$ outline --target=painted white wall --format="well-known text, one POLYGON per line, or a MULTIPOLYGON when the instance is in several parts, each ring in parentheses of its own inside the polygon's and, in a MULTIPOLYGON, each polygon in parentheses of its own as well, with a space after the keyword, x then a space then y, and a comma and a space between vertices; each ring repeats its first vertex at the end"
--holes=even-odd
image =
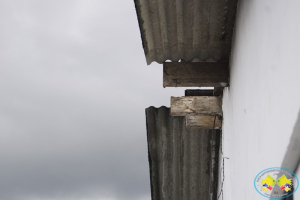
MULTIPOLYGON (((253 184, 255 176, 261 171, 270 167, 280 167, 288 145, 300 108, 300 0, 240 0, 238 10, 230 67, 230 87, 225 89, 223 101, 224 118, 223 131, 223 148, 224 156, 230 158, 225 160, 225 178, 223 200, 258 200, 266 198, 257 193, 253 184)), ((296 199, 300 199, 299 191, 296 199)))

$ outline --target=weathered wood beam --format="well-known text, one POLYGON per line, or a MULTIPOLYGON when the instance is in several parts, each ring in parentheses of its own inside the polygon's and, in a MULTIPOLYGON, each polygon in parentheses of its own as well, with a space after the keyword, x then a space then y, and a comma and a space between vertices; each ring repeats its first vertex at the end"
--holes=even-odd
POLYGON ((210 96, 187 96, 183 97, 171 97, 171 115, 174 116, 179 116, 198 115, 222 115, 222 100, 220 97, 210 96))
POLYGON ((214 90, 207 90, 200 89, 196 90, 185 90, 185 96, 214 96, 214 90))
POLYGON ((228 66, 228 62, 170 62, 165 62, 163 65, 163 87, 224 87, 228 86, 229 72, 228 66))
POLYGON ((220 129, 222 126, 222 122, 220 118, 220 117, 217 116, 216 118, 214 117, 216 116, 195 115, 197 116, 186 116, 186 125, 188 128, 192 128, 209 129, 213 129, 213 127, 216 129, 220 129), (214 124, 215 121, 215 126, 214 124))

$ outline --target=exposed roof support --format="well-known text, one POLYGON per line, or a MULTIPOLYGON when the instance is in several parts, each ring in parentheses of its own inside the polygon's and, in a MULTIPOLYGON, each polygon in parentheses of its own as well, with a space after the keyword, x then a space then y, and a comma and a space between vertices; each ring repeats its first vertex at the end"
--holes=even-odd
POLYGON ((224 88, 222 87, 215 87, 213 92, 213 96, 219 96, 223 95, 223 92, 224 88))
POLYGON ((184 97, 171 97, 171 115, 174 116, 187 116, 204 115, 208 115, 213 116, 217 115, 221 116, 222 114, 222 100, 220 97, 208 96, 189 96, 191 97, 188 96, 184 97))
POLYGON ((198 115, 194 116, 186 116, 186 126, 189 128, 194 127, 192 128, 207 129, 220 129, 222 126, 222 122, 220 117, 218 116, 211 116, 201 115, 198 115))
POLYGON ((165 62, 163 65, 163 87, 224 87, 228 86, 229 80, 229 73, 228 62, 165 62))
POLYGON ((189 89, 185 90, 185 96, 221 96, 223 93, 223 89, 225 88, 221 87, 216 87, 213 89, 189 89))
MULTIPOLYGON (((209 129, 220 129, 222 126, 222 117, 220 116, 200 115, 197 115, 193 116, 186 116, 185 118, 186 122, 186 126, 189 128, 209 129)), ((213 89, 201 89, 193 90, 187 89, 189 90, 185 90, 185 96, 193 96, 197 97, 202 96, 218 96, 222 95, 223 88, 218 87, 213 89)))
POLYGON ((185 91, 185 96, 214 96, 213 93, 214 95, 214 90, 199 89, 193 90, 188 89, 186 90, 185 91))

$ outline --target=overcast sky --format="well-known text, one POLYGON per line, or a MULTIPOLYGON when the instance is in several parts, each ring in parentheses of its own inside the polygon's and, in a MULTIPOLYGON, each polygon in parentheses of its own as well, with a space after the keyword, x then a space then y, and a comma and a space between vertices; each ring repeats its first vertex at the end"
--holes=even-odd
POLYGON ((147 67, 144 54, 133 0, 0 0, 0 157, 0 200, 150 200, 150 186, 146 136, 145 108, 151 106, 169 106, 170 96, 184 96, 184 90, 177 88, 162 89, 162 66, 155 63, 147 67))

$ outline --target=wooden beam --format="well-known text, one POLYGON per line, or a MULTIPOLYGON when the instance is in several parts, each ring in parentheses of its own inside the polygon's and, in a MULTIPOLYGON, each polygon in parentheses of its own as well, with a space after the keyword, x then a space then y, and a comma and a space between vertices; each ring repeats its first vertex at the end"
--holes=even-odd
POLYGON ((165 62, 163 65, 163 87, 224 87, 228 86, 229 72, 228 66, 228 62, 184 62, 178 63, 180 62, 165 62))
POLYGON ((219 129, 222 127, 222 123, 220 117, 217 116, 215 120, 215 116, 210 116, 198 115, 196 116, 186 116, 186 125, 188 128, 192 128, 209 129, 213 129, 214 126, 215 128, 215 129, 219 129), (215 121, 215 127, 214 125, 214 120, 215 121))
POLYGON ((193 90, 187 89, 189 90, 185 90, 185 96, 214 96, 214 90, 205 90, 201 89, 197 90, 193 90))
POLYGON ((198 115, 222 115, 222 100, 220 97, 208 96, 187 96, 183 97, 171 97, 171 115, 174 116, 179 116, 198 115))
POLYGON ((215 87, 213 91, 213 96, 219 96, 223 95, 223 89, 225 88, 221 87, 215 87))

